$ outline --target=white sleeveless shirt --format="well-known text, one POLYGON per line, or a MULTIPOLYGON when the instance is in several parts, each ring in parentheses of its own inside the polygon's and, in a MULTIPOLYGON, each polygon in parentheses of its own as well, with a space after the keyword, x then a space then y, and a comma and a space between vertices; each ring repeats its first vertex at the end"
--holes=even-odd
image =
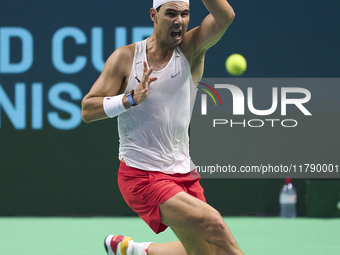
MULTIPOLYGON (((151 83, 149 89, 148 96, 145 101, 136 106, 130 108, 125 112, 118 116, 118 129, 120 142, 119 151, 119 159, 124 159, 126 164, 131 167, 149 171, 158 171, 169 174, 180 173, 187 173, 195 168, 189 154, 189 139, 188 130, 197 90, 192 81, 190 66, 186 58, 178 46, 176 47, 170 60, 166 67, 159 71, 153 71, 150 75, 158 78, 156 81, 151 83)), ((134 58, 131 71, 126 90, 136 89, 143 75, 143 61, 147 62, 146 51, 146 43, 147 39, 136 43, 134 58)))

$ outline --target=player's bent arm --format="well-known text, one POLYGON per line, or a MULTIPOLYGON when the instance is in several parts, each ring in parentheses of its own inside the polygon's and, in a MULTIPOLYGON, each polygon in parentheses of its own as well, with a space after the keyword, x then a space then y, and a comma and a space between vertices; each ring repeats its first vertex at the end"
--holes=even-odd
POLYGON ((195 56, 203 56, 206 51, 220 40, 229 26, 234 20, 235 14, 233 9, 226 0, 202 0, 204 4, 210 13, 202 22, 199 26, 189 31, 186 39, 187 41, 186 45, 189 52, 190 58, 195 58, 195 56))
MULTIPOLYGON (((83 121, 87 123, 98 120, 108 118, 108 117, 104 110, 103 103, 104 97, 110 97, 115 96, 124 92, 126 84, 127 75, 130 71, 132 61, 131 56, 133 60, 133 51, 130 46, 125 46, 116 50, 108 59, 101 74, 90 90, 88 94, 83 98, 82 103, 82 107, 81 114, 83 121)), ((127 110, 127 108, 131 107, 125 95, 123 101, 124 106, 127 110)))
POLYGON ((199 26, 194 28, 186 33, 181 44, 181 49, 184 53, 190 64, 192 77, 198 80, 202 79, 204 67, 204 60, 205 54, 207 50, 218 42, 224 34, 226 30, 232 22, 234 20, 235 14, 232 8, 226 0, 202 0, 206 7, 210 13, 202 22, 199 26))
POLYGON ((202 0, 203 3, 212 16, 215 18, 216 22, 223 24, 230 24, 233 20, 235 16, 234 10, 228 2, 229 1, 223 0, 202 0))

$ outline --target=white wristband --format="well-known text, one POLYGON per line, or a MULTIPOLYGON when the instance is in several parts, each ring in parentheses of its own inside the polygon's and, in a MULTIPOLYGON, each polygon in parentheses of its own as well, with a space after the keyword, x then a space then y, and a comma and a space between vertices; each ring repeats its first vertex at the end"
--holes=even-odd
POLYGON ((103 104, 104 111, 108 117, 113 118, 119 115, 127 110, 123 104, 123 98, 124 94, 121 94, 116 96, 110 97, 104 97, 103 104))

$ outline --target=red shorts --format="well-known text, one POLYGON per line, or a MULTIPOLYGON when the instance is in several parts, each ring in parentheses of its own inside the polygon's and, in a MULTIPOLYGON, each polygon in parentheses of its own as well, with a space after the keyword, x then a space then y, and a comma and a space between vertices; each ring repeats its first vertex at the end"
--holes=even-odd
POLYGON ((158 205, 163 203, 178 193, 183 191, 205 202, 204 191, 200 184, 199 185, 200 175, 196 170, 186 174, 166 174, 154 171, 146 171, 127 166, 124 162, 121 162, 118 174, 118 185, 124 199, 131 209, 135 211, 150 227, 157 234, 165 230, 167 226, 161 223, 160 211, 158 205))

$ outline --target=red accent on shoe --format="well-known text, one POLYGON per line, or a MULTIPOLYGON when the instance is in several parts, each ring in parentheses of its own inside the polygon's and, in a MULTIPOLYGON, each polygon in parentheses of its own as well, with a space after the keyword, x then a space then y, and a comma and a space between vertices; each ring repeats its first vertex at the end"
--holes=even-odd
POLYGON ((117 247, 120 242, 124 239, 124 236, 118 235, 114 235, 111 240, 110 244, 111 248, 114 253, 115 255, 117 251, 117 247))

